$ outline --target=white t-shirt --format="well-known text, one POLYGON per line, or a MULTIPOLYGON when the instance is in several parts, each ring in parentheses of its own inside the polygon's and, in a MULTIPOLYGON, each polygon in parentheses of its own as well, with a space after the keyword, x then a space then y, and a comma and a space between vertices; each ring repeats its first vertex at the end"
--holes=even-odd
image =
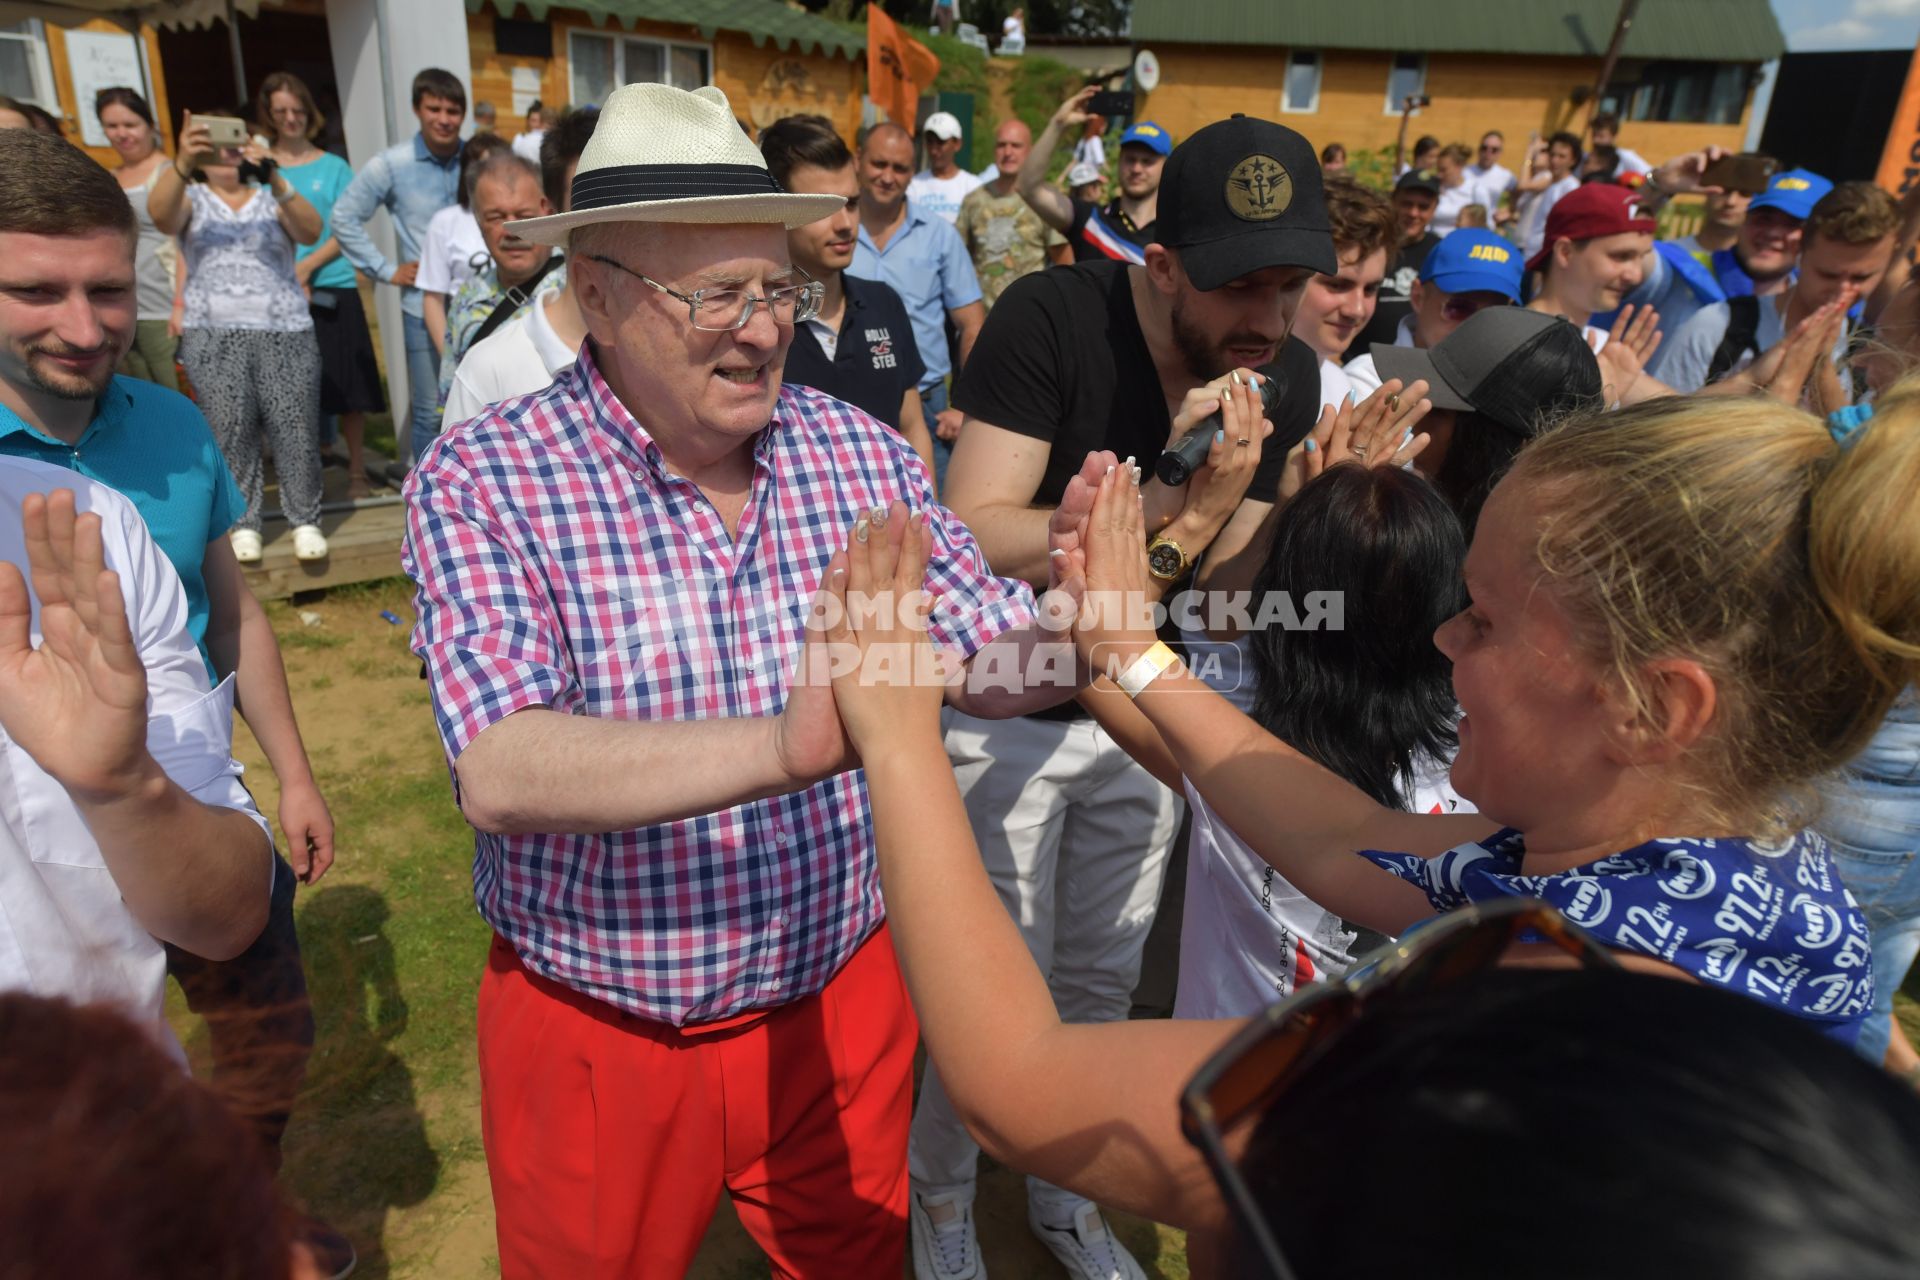
POLYGON ((1487 204, 1490 213, 1497 207, 1499 200, 1514 187, 1516 180, 1511 171, 1498 163, 1485 167, 1475 164, 1466 165, 1465 171, 1467 182, 1479 189, 1481 201, 1487 204))
POLYGON ((550 293, 537 299, 534 304, 469 350, 457 365, 447 396, 442 423, 443 431, 470 420, 497 403, 544 389, 577 360, 577 349, 568 347, 551 326, 546 308, 557 299, 550 293))
MULTIPOLYGON (((1363 400, 1380 387, 1384 381, 1378 373, 1373 355, 1370 350, 1352 359, 1342 368, 1351 388, 1351 396, 1355 403, 1363 400)), ((1398 325, 1392 345, 1411 348, 1415 345, 1410 316, 1402 319, 1398 325)))
POLYGON ((540 147, 546 131, 542 130, 524 131, 511 142, 512 151, 536 166, 540 164, 540 147))
POLYGON ((1539 252, 1544 242, 1547 218, 1554 204, 1580 185, 1578 178, 1571 174, 1551 184, 1545 191, 1529 194, 1525 199, 1525 206, 1521 213, 1521 240, 1524 258, 1529 260, 1539 252))
MULTIPOLYGON (((65 789, 0 729, 0 989, 115 1006, 178 1055, 178 1047, 164 1019, 166 960, 162 946, 133 918, 94 838, 65 789)), ((187 602, 180 580, 130 501, 111 489, 74 472, 36 461, 0 457, 0 558, 17 565, 27 564, 20 513, 26 494, 73 489, 78 510, 100 514, 105 563, 119 575, 128 620, 148 681, 148 750, 174 783, 203 803, 242 811, 262 828, 259 856, 261 900, 270 896, 274 870, 272 834, 240 782, 241 766, 231 758, 234 680, 209 691, 206 666, 187 628, 187 602)), ((31 640, 41 640, 36 602, 31 640)), ((164 861, 170 851, 155 847, 150 855, 164 861)))
POLYGON ((1338 406, 1349 399, 1352 389, 1346 373, 1338 363, 1331 359, 1323 359, 1320 363, 1321 389, 1321 407, 1338 406))
POLYGON ((1105 166, 1104 140, 1100 135, 1081 138, 1076 144, 1073 153, 1073 164, 1086 163, 1103 170, 1105 166))
MULTIPOLYGON (((1189 781, 1185 783, 1191 823, 1175 1017, 1203 1019, 1249 1017, 1296 990, 1296 984, 1340 977, 1353 961, 1357 934, 1340 918, 1303 895, 1222 822, 1189 781)), ((1252 666, 1209 660, 1219 649, 1247 650, 1247 636, 1232 642, 1211 641, 1182 629, 1190 669, 1243 710, 1250 710, 1253 695, 1252 666), (1218 673, 1244 672, 1232 688, 1218 685, 1218 673)), ((1418 767, 1410 799, 1413 811, 1424 813, 1472 813, 1475 807, 1451 790, 1446 763, 1429 761, 1418 767)))
POLYGON ((1616 147, 1618 159, 1616 175, 1628 173, 1646 175, 1652 171, 1652 166, 1639 155, 1630 149, 1616 147))
POLYGON ((1481 187, 1470 178, 1465 178, 1458 187, 1441 189, 1429 227, 1436 235, 1444 237, 1457 228, 1460 212, 1469 205, 1478 203, 1486 206, 1490 215, 1493 208, 1488 203, 1481 187))
POLYGON ((439 210, 430 220, 422 249, 416 285, 419 290, 452 296, 466 280, 489 263, 490 257, 476 220, 471 211, 454 204, 439 210))
POLYGON ((922 210, 940 215, 950 226, 956 222, 961 202, 982 184, 977 176, 964 170, 957 170, 951 177, 938 178, 929 171, 922 171, 911 180, 907 192, 908 200, 922 210))

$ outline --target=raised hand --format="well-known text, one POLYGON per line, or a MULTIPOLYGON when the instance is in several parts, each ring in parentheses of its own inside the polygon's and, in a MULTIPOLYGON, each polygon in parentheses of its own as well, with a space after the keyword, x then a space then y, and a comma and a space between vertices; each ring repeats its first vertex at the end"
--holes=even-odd
POLYGON ((1659 346, 1663 336, 1658 327, 1658 312, 1647 306, 1636 307, 1630 304, 1622 307, 1609 331, 1607 342, 1597 350, 1596 356, 1601 366, 1608 405, 1626 403, 1631 391, 1642 375, 1645 364, 1659 346))
POLYGON ((1263 401, 1259 385, 1265 377, 1250 370, 1237 370, 1218 394, 1219 423, 1205 463, 1193 473, 1186 486, 1186 502, 1177 519, 1178 531, 1169 530, 1190 557, 1209 544, 1235 513, 1258 467, 1265 441, 1275 428, 1263 415, 1263 401))
POLYGON ((1122 465, 1103 475, 1087 525, 1087 597, 1075 622, 1075 642, 1081 654, 1098 667, 1103 659, 1101 649, 1114 645, 1150 645, 1154 640, 1145 546, 1144 524, 1139 484, 1132 469, 1122 465))
POLYGON ((147 750, 147 676, 131 632, 118 575, 105 566, 100 516, 77 515, 74 492, 60 488, 48 495, 28 494, 22 502, 22 517, 33 595, 39 599, 42 642, 36 648, 31 639, 32 599, 18 565, 0 563, 0 727, 78 801, 108 801, 130 793, 156 768, 147 750))
POLYGON ((1431 440, 1426 433, 1413 434, 1413 428, 1433 409, 1427 396, 1428 384, 1420 379, 1407 386, 1397 379, 1389 379, 1358 405, 1350 401, 1323 410, 1321 426, 1331 426, 1323 440, 1315 430, 1324 467, 1355 460, 1369 467, 1404 464, 1421 454, 1431 440))
POLYGON ((895 503, 887 519, 856 528, 845 551, 837 555, 828 570, 825 639, 831 655, 833 697, 853 747, 870 758, 903 735, 939 733, 939 712, 946 686, 961 673, 958 661, 933 649, 926 625, 931 602, 924 588, 929 541, 927 512, 908 515, 903 504, 895 503))

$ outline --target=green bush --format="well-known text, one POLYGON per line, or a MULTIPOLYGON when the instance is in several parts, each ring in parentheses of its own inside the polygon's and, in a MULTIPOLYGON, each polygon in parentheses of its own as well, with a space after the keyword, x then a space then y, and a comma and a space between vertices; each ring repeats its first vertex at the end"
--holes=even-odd
POLYGON ((980 50, 957 39, 915 28, 910 31, 914 38, 924 44, 939 58, 941 66, 932 88, 940 92, 968 93, 975 96, 977 110, 985 110, 989 99, 990 91, 986 70, 987 57, 980 50))
MULTIPOLYGON (((1049 58, 1028 56, 1020 59, 1014 67, 1011 82, 1011 100, 1015 115, 1029 126, 1036 138, 1044 129, 1061 102, 1086 82, 1081 70, 1049 58)), ((1066 139, 1069 150, 1074 139, 1066 139)))

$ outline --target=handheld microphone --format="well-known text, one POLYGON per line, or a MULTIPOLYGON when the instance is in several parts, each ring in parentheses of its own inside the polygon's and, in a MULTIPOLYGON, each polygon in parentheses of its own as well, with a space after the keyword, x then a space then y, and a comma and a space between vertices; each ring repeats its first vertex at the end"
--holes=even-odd
MULTIPOLYGON (((1220 428, 1221 410, 1216 410, 1182 436, 1160 455, 1155 464, 1155 476, 1168 486, 1184 485, 1195 470, 1204 465, 1213 443, 1213 438, 1220 428)), ((1275 362, 1254 370, 1264 376, 1259 385, 1263 416, 1270 413, 1284 389, 1280 363, 1275 362)))

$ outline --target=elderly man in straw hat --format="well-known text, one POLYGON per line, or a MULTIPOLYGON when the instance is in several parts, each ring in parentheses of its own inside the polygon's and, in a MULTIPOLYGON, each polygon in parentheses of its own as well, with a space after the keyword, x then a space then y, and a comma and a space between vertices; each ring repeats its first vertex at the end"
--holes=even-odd
MULTIPOLYGON (((1027 673, 1070 648, 1036 622, 1030 590, 992 575, 970 533, 935 503, 927 471, 900 437, 853 407, 781 380, 788 342, 817 306, 818 288, 788 261, 786 230, 832 214, 843 198, 781 192, 719 92, 637 83, 612 94, 573 181, 571 212, 511 224, 524 239, 564 246, 589 336, 575 364, 545 390, 505 402, 438 438, 410 479, 405 567, 419 585, 416 633, 461 808, 476 830, 475 899, 496 934, 478 1001, 483 1120, 505 1277, 674 1276, 685 1271, 723 1187, 780 1275, 898 1276, 907 1227, 906 1143, 916 1029, 884 926, 863 780, 854 772, 826 683, 795 679, 809 602, 834 551, 878 520, 930 512, 935 642, 981 668, 1027 673)), ((1022 689, 1012 680, 964 681, 948 698, 976 714, 1013 715, 1071 696, 1068 678, 1022 689)))

